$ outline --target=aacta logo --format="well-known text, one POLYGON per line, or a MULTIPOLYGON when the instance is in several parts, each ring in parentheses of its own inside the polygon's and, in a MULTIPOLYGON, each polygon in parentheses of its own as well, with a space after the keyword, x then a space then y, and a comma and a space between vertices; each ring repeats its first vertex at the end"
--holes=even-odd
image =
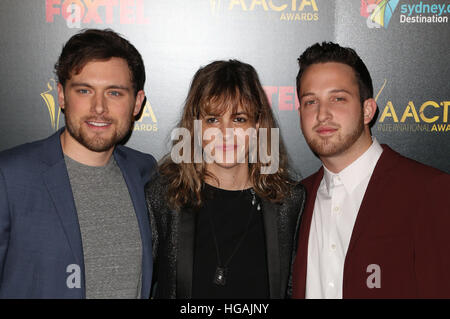
POLYGON ((361 0, 360 15, 367 18, 366 23, 369 28, 378 28, 382 27, 387 28, 395 10, 400 0, 361 0))
POLYGON ((82 24, 92 23, 99 24, 111 24, 115 23, 126 24, 137 24, 142 25, 149 24, 149 19, 144 16, 144 0, 46 0, 46 23, 53 23, 56 16, 60 16, 66 21, 68 28, 81 28, 82 24))
POLYGON ((225 8, 230 11, 236 10, 247 11, 252 11, 259 10, 275 12, 281 12, 280 20, 286 20, 293 21, 297 20, 302 21, 316 21, 319 19, 318 12, 319 11, 316 0, 276 0, 278 1, 270 0, 209 0, 212 13, 216 14, 225 8))
POLYGON ((56 131, 59 129, 59 124, 60 120, 61 110, 57 104, 56 105, 57 89, 57 85, 55 80, 51 78, 47 84, 47 86, 48 90, 45 91, 40 94, 44 101, 47 107, 49 114, 52 128, 56 131))
MULTIPOLYGON (((450 131, 449 116, 449 111, 450 101, 436 101, 430 100, 418 103, 411 100, 405 105, 396 105, 389 99, 382 110, 378 123, 377 128, 378 131, 396 132, 436 132, 434 133, 450 131)), ((377 96, 376 101, 387 83, 387 82, 386 79, 377 96)))
POLYGON ((158 130, 157 121, 156 117, 153 111, 152 107, 150 103, 147 99, 143 112, 139 120, 135 122, 133 131, 138 131, 155 132, 158 130))

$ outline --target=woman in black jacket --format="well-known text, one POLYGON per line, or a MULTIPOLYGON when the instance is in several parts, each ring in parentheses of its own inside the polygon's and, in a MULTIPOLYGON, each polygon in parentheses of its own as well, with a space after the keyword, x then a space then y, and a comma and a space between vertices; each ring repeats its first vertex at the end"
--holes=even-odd
POLYGON ((152 229, 154 266, 153 297, 158 298, 287 298, 291 296, 291 272, 297 246, 297 234, 305 197, 304 187, 289 178, 287 170, 287 157, 266 95, 252 66, 235 60, 214 62, 198 70, 193 79, 178 128, 172 133, 173 145, 171 153, 162 160, 159 171, 146 186, 146 194, 152 229))

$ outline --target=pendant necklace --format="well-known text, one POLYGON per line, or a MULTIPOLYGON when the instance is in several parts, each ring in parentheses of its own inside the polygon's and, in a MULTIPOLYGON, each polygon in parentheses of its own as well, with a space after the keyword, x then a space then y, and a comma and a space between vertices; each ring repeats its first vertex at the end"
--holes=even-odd
POLYGON ((253 189, 249 189, 252 196, 252 208, 250 212, 246 228, 242 236, 234 249, 232 253, 224 264, 222 262, 220 256, 214 225, 211 214, 208 214, 215 246, 218 266, 216 268, 214 276, 213 283, 220 286, 225 286, 226 284, 228 272, 228 266, 230 262, 247 236, 250 224, 256 204, 256 210, 259 211, 261 210, 260 205, 257 201, 255 193, 253 189))

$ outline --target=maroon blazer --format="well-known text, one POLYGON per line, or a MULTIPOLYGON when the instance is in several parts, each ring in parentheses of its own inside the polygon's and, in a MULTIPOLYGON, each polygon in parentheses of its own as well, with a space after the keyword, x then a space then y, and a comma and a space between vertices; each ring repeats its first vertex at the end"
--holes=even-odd
MULTIPOLYGON (((383 152, 371 177, 357 216, 345 260, 343 279, 343 298, 450 298, 450 175, 402 156, 383 144, 383 152), (379 265, 380 288, 367 284, 368 279, 375 271, 367 267, 372 264, 379 265)), ((307 200, 300 229, 298 250, 294 266, 293 281, 293 298, 305 298, 309 233, 317 191, 323 176, 323 167, 320 170, 303 181, 307 191, 307 200)))

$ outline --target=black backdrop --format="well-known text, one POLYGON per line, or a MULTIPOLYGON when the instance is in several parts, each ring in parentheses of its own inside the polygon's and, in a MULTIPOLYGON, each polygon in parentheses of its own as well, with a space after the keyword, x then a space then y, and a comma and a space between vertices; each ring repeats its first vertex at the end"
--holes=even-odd
POLYGON ((386 143, 405 155, 450 173, 449 115, 450 31, 448 20, 450 13, 450 1, 438 0, 335 0, 81 0, 1 0, 0 5, 1 89, 0 122, 0 150, 48 136, 64 124, 63 115, 58 112, 55 77, 53 67, 64 43, 82 28, 110 28, 122 34, 136 46, 144 58, 147 72, 146 92, 148 101, 141 120, 137 122, 128 146, 153 154, 158 159, 168 152, 170 132, 176 123, 193 74, 201 66, 218 59, 238 59, 253 65, 259 74, 280 124, 282 134, 295 168, 304 176, 311 174, 320 166, 320 162, 309 150, 300 131, 295 98, 295 77, 298 69, 296 60, 301 52, 315 42, 332 41, 355 48, 366 63, 372 75, 379 109, 379 116, 371 131, 381 143, 386 143))

